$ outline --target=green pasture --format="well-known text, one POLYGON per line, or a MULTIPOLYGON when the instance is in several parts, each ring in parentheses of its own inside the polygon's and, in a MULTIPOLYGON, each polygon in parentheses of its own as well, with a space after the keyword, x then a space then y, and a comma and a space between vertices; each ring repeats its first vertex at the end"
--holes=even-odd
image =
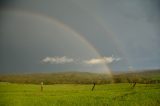
POLYGON ((131 84, 125 83, 114 84, 96 85, 94 90, 92 92, 91 90, 93 85, 72 84, 60 84, 48 85, 44 85, 44 89, 42 93, 39 86, 41 85, 25 84, 18 84, 4 83, 0 83, 0 106, 160 106, 160 84, 137 84, 133 90, 130 85, 131 84))

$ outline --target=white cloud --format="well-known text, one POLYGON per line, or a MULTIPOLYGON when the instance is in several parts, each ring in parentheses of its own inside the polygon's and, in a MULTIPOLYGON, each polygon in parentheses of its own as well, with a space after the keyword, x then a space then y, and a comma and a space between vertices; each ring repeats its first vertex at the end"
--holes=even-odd
POLYGON ((113 62, 114 61, 119 61, 120 59, 121 58, 108 57, 102 57, 100 58, 95 58, 88 60, 82 61, 86 64, 92 64, 90 65, 98 64, 102 64, 103 63, 108 64, 113 62))
POLYGON ((116 62, 122 59, 120 58, 114 58, 113 56, 111 57, 106 57, 94 58, 87 60, 83 60, 77 59, 69 58, 65 56, 61 57, 55 56, 57 57, 45 57, 44 60, 43 58, 41 62, 43 63, 56 64, 72 63, 83 63, 93 65, 100 64, 104 64, 102 63, 107 64, 114 62, 115 61, 116 62))
POLYGON ((70 58, 68 58, 65 56, 61 57, 47 57, 42 60, 42 63, 46 63, 55 64, 61 64, 74 62, 74 59, 70 58))
POLYGON ((105 63, 105 59, 103 58, 95 58, 88 60, 84 60, 84 63, 89 64, 98 64, 105 63))

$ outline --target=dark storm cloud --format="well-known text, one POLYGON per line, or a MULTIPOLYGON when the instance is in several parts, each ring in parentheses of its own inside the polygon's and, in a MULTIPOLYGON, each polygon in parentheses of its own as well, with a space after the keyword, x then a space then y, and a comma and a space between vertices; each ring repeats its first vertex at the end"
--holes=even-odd
MULTIPOLYGON (((73 58, 80 58, 84 60, 89 63, 104 62, 104 59, 100 59, 95 56, 101 55, 101 57, 110 57, 112 54, 119 58, 123 58, 121 61, 110 64, 111 68, 114 70, 128 70, 128 66, 133 66, 133 68, 138 69, 151 68, 160 67, 160 51, 159 47, 160 43, 160 0, 37 0, 1 0, 0 3, 1 8, 0 13, 0 59, 0 70, 6 71, 10 72, 10 70, 27 70, 31 71, 56 70, 75 70, 73 69, 81 70, 85 70, 100 69, 100 66, 96 67, 92 67, 84 66, 76 64, 65 64, 61 65, 49 64, 41 64, 38 62, 48 56, 51 57, 59 56, 61 57, 65 56, 73 58), (59 21, 63 23, 68 27, 76 32, 85 39, 89 42, 92 47, 89 47, 85 44, 78 38, 74 37, 73 33, 66 32, 62 30, 63 28, 58 27, 54 22, 46 21, 46 19, 39 19, 39 17, 35 16, 37 14, 40 16, 50 17, 59 21), (99 52, 97 52, 92 50, 92 53, 90 48, 93 48, 99 52), (20 14, 15 11, 21 11, 20 14), (11 12, 4 12, 9 11, 11 12)), ((51 59, 53 62, 54 58, 51 59)))

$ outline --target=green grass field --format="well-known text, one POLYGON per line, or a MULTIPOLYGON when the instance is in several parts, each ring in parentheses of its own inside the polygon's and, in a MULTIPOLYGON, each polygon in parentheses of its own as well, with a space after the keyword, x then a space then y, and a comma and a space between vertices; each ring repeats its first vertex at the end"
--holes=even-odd
POLYGON ((127 83, 111 84, 100 85, 96 85, 94 91, 91 91, 93 85, 72 84, 62 84, 48 85, 44 85, 44 89, 42 93, 40 90, 40 85, 24 84, 23 84, 22 84, 0 83, 0 106, 160 106, 160 84, 150 84, 146 86, 145 84, 137 84, 135 88, 131 90, 131 86, 127 83))

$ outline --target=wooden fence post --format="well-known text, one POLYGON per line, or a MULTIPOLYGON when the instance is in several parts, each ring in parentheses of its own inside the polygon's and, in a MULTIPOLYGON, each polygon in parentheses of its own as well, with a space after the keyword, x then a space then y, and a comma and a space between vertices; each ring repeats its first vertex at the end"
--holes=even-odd
POLYGON ((43 82, 41 82, 41 93, 43 90, 43 82))
POLYGON ((92 88, 92 92, 94 90, 95 86, 95 82, 92 84, 94 84, 92 88))

